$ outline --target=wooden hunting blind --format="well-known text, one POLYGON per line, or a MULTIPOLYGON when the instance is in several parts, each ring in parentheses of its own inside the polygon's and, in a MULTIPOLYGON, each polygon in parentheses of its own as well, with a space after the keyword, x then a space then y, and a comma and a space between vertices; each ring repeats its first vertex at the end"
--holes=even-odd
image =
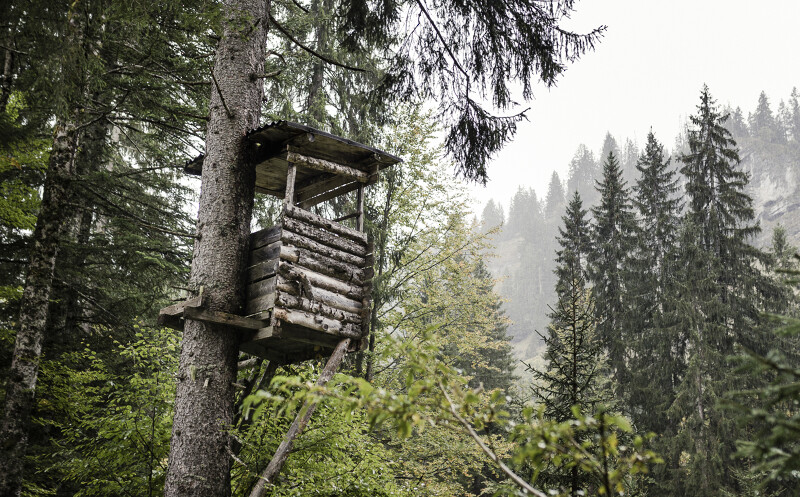
MULTIPOLYGON (((253 233, 250 237, 250 256, 244 279, 246 286, 246 304, 241 316, 204 309, 202 295, 163 309, 159 317, 160 324, 182 330, 185 318, 231 326, 246 333, 241 346, 242 351, 282 364, 295 363, 319 356, 329 355, 342 340, 349 339, 350 351, 363 347, 368 327, 371 299, 373 268, 372 246, 364 232, 364 187, 376 182, 381 169, 399 163, 400 159, 382 151, 296 123, 277 121, 250 132, 247 137, 256 165, 255 191, 283 198, 283 210, 277 225, 253 233), (355 212, 332 220, 311 212, 310 207, 353 191, 357 192, 355 212), (354 228, 342 224, 346 219, 354 219, 354 228)), ((186 172, 201 174, 203 160, 201 156, 186 165, 186 172)))

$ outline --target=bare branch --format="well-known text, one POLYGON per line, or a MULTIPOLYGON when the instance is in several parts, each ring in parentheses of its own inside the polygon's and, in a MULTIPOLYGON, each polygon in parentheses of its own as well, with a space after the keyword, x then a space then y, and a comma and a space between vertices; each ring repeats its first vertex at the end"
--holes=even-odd
POLYGON ((538 490, 532 486, 504 464, 496 454, 487 446, 469 423, 463 417, 459 415, 455 406, 441 382, 438 382, 438 386, 447 401, 450 412, 479 446, 484 453, 517 485, 527 493, 533 494, 537 497, 549 497, 545 493, 538 490))
POLYGON ((445 40, 436 23, 421 0, 416 0, 416 2, 425 16, 428 20, 451 59, 456 66, 466 79, 467 89, 467 93, 469 93, 469 75, 465 69, 464 69, 448 44, 445 40))
POLYGON ((233 119, 234 115, 228 107, 224 98, 217 80, 214 73, 213 67, 210 67, 210 73, 224 108, 229 119, 233 119))
POLYGON ((335 61, 315 51, 298 40, 287 31, 284 27, 280 25, 270 13, 269 16, 270 22, 283 34, 291 41, 304 50, 323 61, 333 65, 357 72, 366 72, 365 69, 354 67, 335 61))

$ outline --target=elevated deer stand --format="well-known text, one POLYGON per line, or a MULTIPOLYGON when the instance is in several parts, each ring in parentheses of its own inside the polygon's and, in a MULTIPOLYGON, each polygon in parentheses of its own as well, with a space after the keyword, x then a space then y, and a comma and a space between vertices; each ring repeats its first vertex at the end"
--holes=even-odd
MULTIPOLYGON (((308 127, 285 121, 277 121, 253 131, 247 135, 256 164, 255 191, 283 198, 283 209, 278 225, 253 233, 250 238, 250 259, 246 273, 242 278, 246 293, 246 306, 239 315, 204 309, 202 295, 160 310, 159 324, 182 330, 186 318, 225 325, 244 332, 241 351, 281 365, 300 362, 317 357, 331 356, 319 380, 324 384, 334 374, 346 352, 364 349, 368 330, 373 272, 372 246, 364 232, 364 187, 376 182, 381 169, 399 163, 400 159, 384 152, 308 127), (310 212, 312 206, 352 192, 357 191, 356 211, 332 221, 310 212), (348 220, 355 225, 351 228, 342 223, 348 220)), ((304 420, 298 417, 260 482, 262 491, 264 479, 268 481, 278 472, 290 449, 292 440, 305 427, 314 406, 304 406, 304 420)), ((201 156, 187 165, 186 172, 200 174, 204 160, 201 156)))

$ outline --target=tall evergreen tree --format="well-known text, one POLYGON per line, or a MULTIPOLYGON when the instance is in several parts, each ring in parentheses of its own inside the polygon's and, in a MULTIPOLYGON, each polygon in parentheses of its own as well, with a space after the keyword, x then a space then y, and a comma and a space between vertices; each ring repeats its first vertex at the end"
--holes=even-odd
MULTIPOLYGON (((591 292, 586 286, 585 258, 589 248, 589 227, 580 197, 576 191, 563 218, 564 227, 560 231, 559 243, 560 249, 557 253, 557 302, 550 315, 551 322, 546 333, 541 335, 546 347, 544 357, 547 363, 545 368, 540 370, 527 365, 534 378, 533 391, 536 399, 541 402, 546 418, 560 422, 568 421, 574 417, 573 408, 577 407, 583 413, 593 413, 599 403, 605 400, 600 375, 602 368, 602 345, 596 333, 594 303, 591 292)), ((570 468, 553 465, 543 468, 538 476, 545 486, 560 488, 572 496, 582 495, 592 483, 591 477, 578 471, 577 465, 570 468)))
POLYGON ((478 312, 484 313, 486 321, 493 324, 487 326, 481 322, 475 326, 467 326, 464 333, 481 335, 484 339, 482 343, 467 354, 460 354, 453 364, 471 377, 470 386, 475 389, 481 385, 487 390, 499 389, 509 394, 515 379, 514 374, 515 360, 507 331, 509 322, 502 309, 502 301, 494 291, 495 282, 482 259, 478 259, 472 272, 471 276, 478 294, 484 296, 485 300, 482 307, 478 312))
POLYGON ((565 210, 567 203, 563 185, 557 172, 553 171, 548 187, 544 205, 544 212, 545 220, 549 222, 552 221, 556 224, 559 218, 565 210))
POLYGON ((587 205, 593 205, 597 199, 597 192, 595 189, 595 183, 599 175, 600 170, 593 154, 585 145, 581 144, 578 148, 569 165, 569 177, 567 183, 567 191, 572 192, 577 191, 583 200, 587 205))
POLYGON ((796 145, 800 145, 800 94, 795 86, 790 96, 788 107, 789 107, 790 117, 790 123, 789 128, 792 139, 796 145))
POLYGON ((751 200, 744 192, 748 177, 739 170, 739 157, 736 144, 724 124, 728 117, 719 112, 708 90, 704 87, 688 135, 689 152, 681 156, 681 172, 685 175, 688 206, 682 229, 676 277, 672 280, 667 313, 668 328, 685 342, 685 369, 676 388, 676 397, 669 411, 670 420, 677 428, 676 435, 664 452, 673 472, 664 487, 674 494, 705 496, 737 491, 736 465, 729 461, 737 434, 735 423, 719 412, 717 400, 744 378, 739 378, 725 360, 738 344, 760 353, 771 344, 759 318, 770 290, 770 281, 759 272, 758 265, 767 265, 766 254, 746 243, 760 228, 755 224, 751 200))
MULTIPOLYGON (((183 90, 177 80, 195 80, 186 69, 189 52, 202 49, 203 41, 187 48, 188 41, 198 41, 186 20, 197 16, 182 16, 181 8, 194 9, 192 2, 168 5, 89 2, 56 5, 51 2, 30 2, 23 7, 15 5, 1 12, 4 28, 12 26, 13 46, 20 48, 4 70, 13 76, 3 79, 3 106, 11 105, 30 136, 53 136, 46 178, 41 186, 43 194, 27 264, 26 291, 17 299, 20 316, 0 438, 0 450, 7 451, 0 460, 0 493, 17 494, 27 436, 26 425, 34 400, 42 351, 54 345, 79 344, 77 336, 64 330, 89 329, 91 324, 107 325, 147 313, 144 301, 152 308, 184 261, 175 234, 182 231, 174 211, 182 202, 170 172, 162 173, 180 158, 187 132, 183 114, 192 114, 193 97, 186 93, 179 104, 169 98, 183 90), (126 277, 136 264, 150 280, 132 281, 126 277), (152 154, 156 140, 167 152, 152 154), (117 284, 97 289, 107 277, 117 284)), ((32 152, 11 151, 20 171, 31 167, 32 152)), ((47 354, 52 358, 64 351, 50 349, 47 354)), ((116 329, 101 336, 116 335, 116 329)), ((124 331, 131 331, 129 320, 124 331)))
POLYGON ((563 228, 559 226, 559 235, 557 239, 560 248, 556 253, 556 259, 557 267, 555 271, 558 280, 556 289, 557 293, 569 287, 572 283, 576 274, 580 275, 582 280, 587 280, 587 259, 592 249, 589 224, 586 218, 587 211, 583 209, 583 202, 579 193, 575 191, 566 209, 566 213, 562 218, 563 228))
POLYGON ((770 106, 769 99, 763 90, 759 96, 757 106, 755 110, 749 117, 749 123, 750 131, 753 136, 762 140, 768 143, 780 143, 783 137, 780 131, 779 124, 770 106))
POLYGON ((589 278, 593 285, 593 291, 596 301, 596 311, 598 335, 608 355, 609 365, 618 387, 622 391, 629 380, 626 352, 626 343, 630 336, 625 321, 628 314, 628 298, 630 274, 630 259, 634 249, 636 225, 628 189, 622 175, 622 171, 615 155, 611 152, 604 163, 602 180, 597 183, 597 190, 600 196, 599 204, 592 209, 594 217, 594 226, 593 231, 594 245, 588 259, 589 278))
POLYGON ((623 170, 623 178, 630 184, 636 181, 637 175, 637 166, 640 153, 637 145, 632 139, 626 139, 620 162, 623 170))
POLYGON ((541 205, 534 190, 531 188, 526 189, 519 187, 518 191, 512 199, 510 206, 507 225, 508 235, 512 237, 518 235, 529 237, 537 237, 542 227, 544 219, 541 205))
POLYGON ((631 306, 630 313, 626 320, 631 339, 629 340, 631 376, 625 399, 634 421, 642 430, 663 433, 667 425, 666 411, 674 398, 674 388, 679 372, 677 366, 683 359, 676 355, 682 348, 676 342, 676 337, 668 334, 663 325, 663 314, 665 307, 665 290, 675 270, 674 252, 677 241, 681 205, 678 196, 679 188, 675 170, 670 167, 670 158, 666 157, 664 149, 651 131, 647 137, 647 144, 636 166, 640 176, 635 187, 636 196, 633 202, 638 213, 637 234, 631 269, 635 277, 630 280, 629 302, 631 306))
POLYGON ((487 203, 482 212, 481 219, 481 228, 483 232, 486 232, 493 229, 500 228, 504 225, 505 219, 502 207, 499 203, 497 203, 491 198, 487 203))
POLYGON ((731 116, 727 127, 734 137, 745 137, 749 135, 749 130, 742 111, 740 107, 736 107, 736 109, 729 111, 731 116))
POLYGON ((621 151, 618 143, 616 139, 612 136, 610 132, 607 132, 604 139, 603 144, 600 155, 601 158, 605 158, 612 154, 616 157, 620 157, 621 151))

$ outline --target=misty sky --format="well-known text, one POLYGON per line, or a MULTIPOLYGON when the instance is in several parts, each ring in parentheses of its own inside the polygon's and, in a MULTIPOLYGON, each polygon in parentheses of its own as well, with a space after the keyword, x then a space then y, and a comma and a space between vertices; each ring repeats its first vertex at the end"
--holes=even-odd
POLYGON ((576 2, 576 12, 568 25, 570 29, 582 31, 601 24, 608 25, 607 33, 596 49, 568 68, 555 88, 538 90, 530 106, 529 121, 520 124, 516 138, 490 163, 488 187, 472 186, 478 214, 488 199, 500 200, 507 212, 509 202, 519 186, 534 186, 541 199, 554 168, 566 181, 568 164, 579 144, 584 143, 598 155, 606 131, 610 131, 622 146, 626 137, 634 138, 641 147, 651 126, 659 140, 671 149, 683 123, 695 110, 701 87, 705 82, 719 104, 739 105, 746 114, 754 109, 760 92, 766 91, 774 112, 781 99, 787 99, 794 85, 800 88, 800 0, 585 0, 576 2))

